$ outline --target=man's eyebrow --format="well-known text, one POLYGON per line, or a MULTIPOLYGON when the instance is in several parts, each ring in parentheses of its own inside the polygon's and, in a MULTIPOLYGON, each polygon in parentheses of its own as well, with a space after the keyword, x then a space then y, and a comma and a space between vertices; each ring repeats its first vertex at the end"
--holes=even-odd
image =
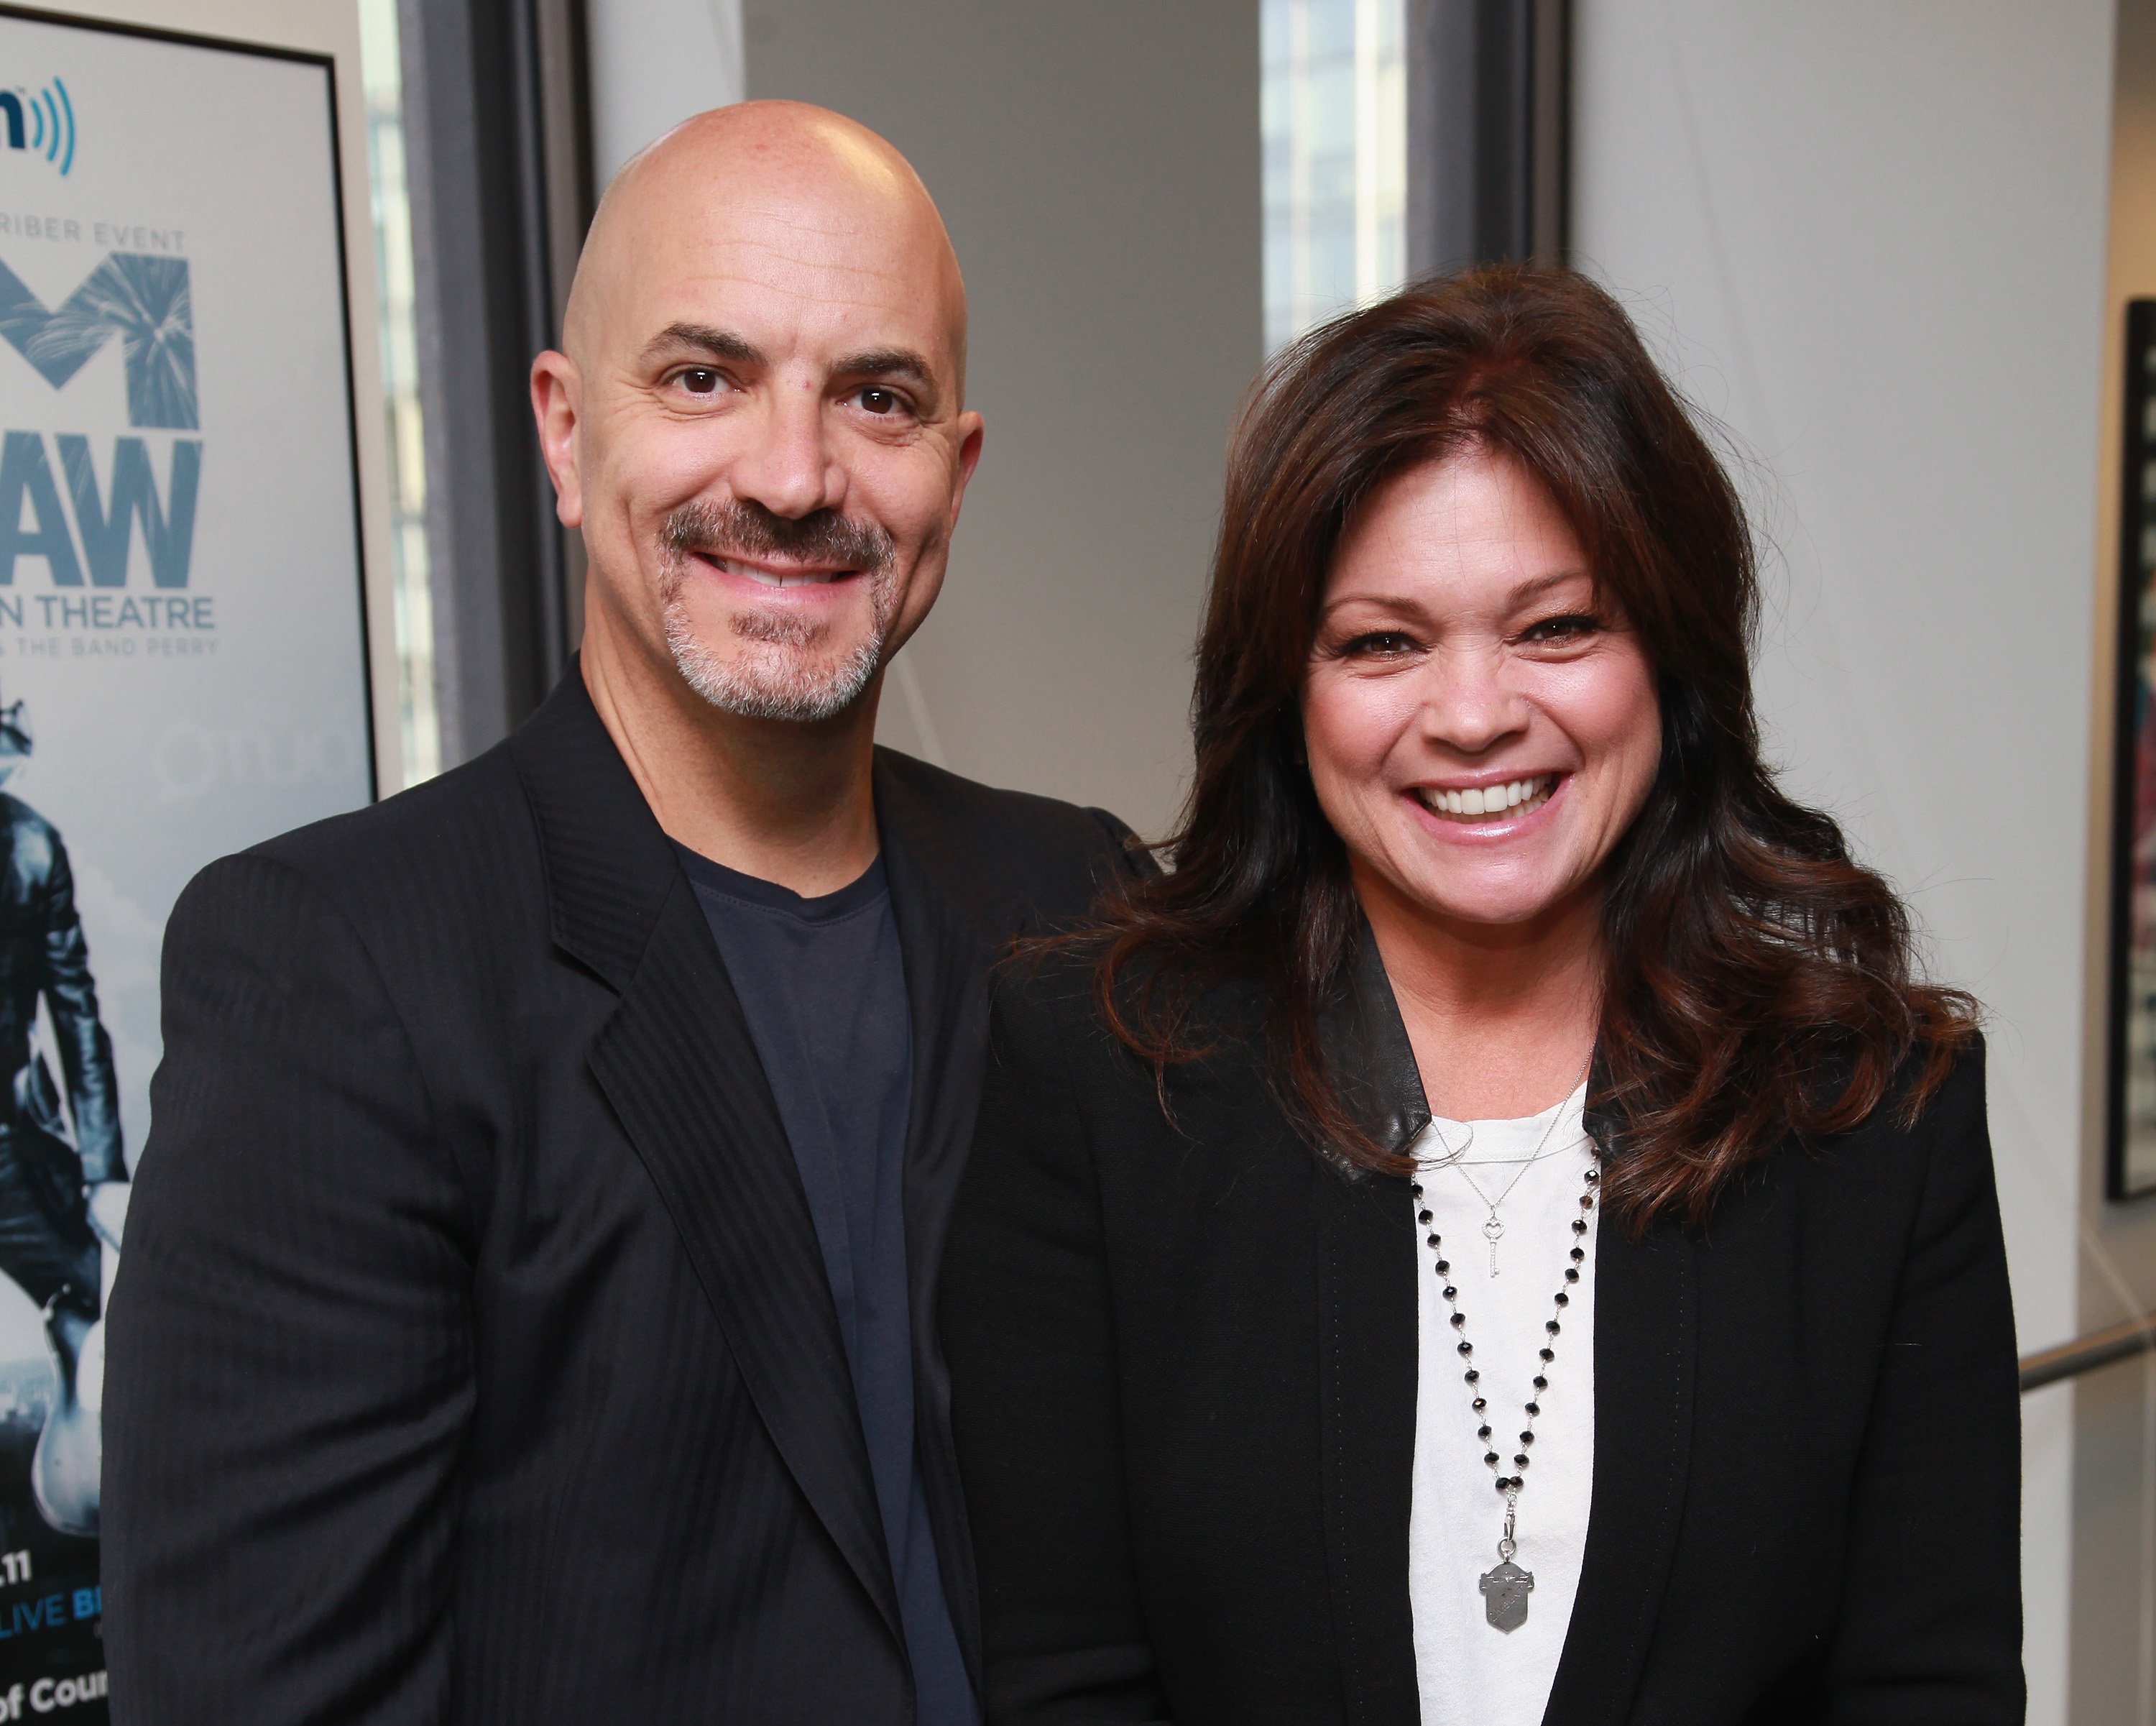
POLYGON ((933 387, 937 380, 930 362, 918 352, 901 348, 874 350, 840 358, 833 367, 834 372, 841 377, 873 378, 904 378, 924 388, 933 387))
POLYGON ((761 365, 765 359, 762 352, 747 340, 735 332, 712 326, 678 321, 660 332, 645 347, 646 360, 686 349, 700 352, 716 359, 744 365, 761 365))

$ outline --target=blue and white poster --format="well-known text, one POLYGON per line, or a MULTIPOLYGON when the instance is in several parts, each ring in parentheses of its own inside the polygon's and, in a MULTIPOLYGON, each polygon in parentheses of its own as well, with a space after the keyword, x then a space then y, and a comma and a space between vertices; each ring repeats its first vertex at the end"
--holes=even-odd
POLYGON ((214 856, 367 799, 374 785, 333 75, 326 60, 0 11, 0 1720, 105 1718, 97 1549, 102 1302, 124 1241, 127 1179, 150 1128, 149 1080, 159 1055, 157 969, 164 919, 187 878, 214 856))

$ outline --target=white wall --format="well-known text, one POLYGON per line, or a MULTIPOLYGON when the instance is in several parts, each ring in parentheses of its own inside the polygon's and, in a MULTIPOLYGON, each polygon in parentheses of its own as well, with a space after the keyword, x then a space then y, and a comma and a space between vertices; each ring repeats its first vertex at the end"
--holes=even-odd
MULTIPOLYGON (((2106 1722, 2156 1722, 2156 1358, 2088 1375, 2076 1386, 2071 1697, 2076 1718, 2106 1722)), ((2107 786, 2110 757, 2101 741, 2112 722, 2116 681, 2118 505, 2122 454, 2123 317, 2127 299, 2156 294, 2156 0, 2119 0, 2112 131, 2111 220, 2102 370, 2093 676, 2098 788, 2107 786)), ((2105 1047, 2097 1031, 2105 1011, 2109 839, 2104 796, 2098 789, 2092 825, 2087 1091, 2092 1105, 2082 1163, 2084 1235, 2081 1323, 2085 1331, 2156 1308, 2156 1198, 2114 1205, 2103 1199, 2105 1047)))
MULTIPOLYGON (((2089 854, 2092 578, 2111 59, 2107 0, 1582 0, 1576 28, 1574 253, 1625 297, 1692 397, 1728 424, 1758 465, 1749 485, 1775 549, 1761 689, 1775 753, 1797 791, 1840 814, 1863 854, 1903 887, 1930 930, 1939 973, 1977 991, 1990 1009, 1992 1120, 2024 1349, 2064 1339, 2076 1330, 2076 1236, 2084 1116, 2085 882, 2089 854)), ((2072 1392, 2058 1390, 2026 1405, 2025 1561, 2032 1722, 2066 1717, 2072 1392)))
POLYGON ((630 155, 675 124, 706 110, 741 100, 743 93, 743 48, 741 0, 588 0, 586 18, 595 177, 602 188, 630 155))

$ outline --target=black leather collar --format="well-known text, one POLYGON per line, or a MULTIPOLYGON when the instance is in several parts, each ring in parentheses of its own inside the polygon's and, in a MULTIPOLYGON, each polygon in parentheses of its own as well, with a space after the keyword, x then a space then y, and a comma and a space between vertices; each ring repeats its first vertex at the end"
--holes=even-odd
MULTIPOLYGON (((1432 1119, 1415 1057, 1373 932, 1365 920, 1360 926, 1348 988, 1321 1015, 1320 1036, 1328 1070, 1353 1117, 1377 1145, 1396 1153, 1405 1153, 1432 1119)), ((1584 1123, 1607 1160, 1614 1148, 1614 1120, 1607 1107, 1589 1104, 1584 1123)), ((1589 1086, 1590 1100, 1605 1090, 1602 1052, 1598 1045, 1589 1086)))
POLYGON ((1404 1153, 1427 1127, 1431 1117, 1416 1061, 1373 935, 1366 922, 1360 927, 1348 988, 1320 1017, 1320 1036, 1328 1070, 1353 1118, 1378 1145, 1394 1153, 1404 1153))

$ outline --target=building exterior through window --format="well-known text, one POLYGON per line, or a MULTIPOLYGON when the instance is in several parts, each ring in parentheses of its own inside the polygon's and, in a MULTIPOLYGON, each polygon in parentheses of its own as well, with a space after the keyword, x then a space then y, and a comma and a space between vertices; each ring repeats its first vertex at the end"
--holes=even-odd
POLYGON ((1406 85, 1404 0, 1262 0, 1261 29, 1265 326, 1269 352, 1323 319, 1381 297, 1403 283, 1406 272, 1406 85))
POLYGON ((397 0, 360 0, 362 69, 365 86, 371 204, 374 229, 379 332, 391 487, 391 548, 398 670, 403 785, 433 777, 440 768, 440 732, 436 708, 433 619, 425 521, 426 482, 414 309, 415 281, 403 121, 401 62, 397 0))

